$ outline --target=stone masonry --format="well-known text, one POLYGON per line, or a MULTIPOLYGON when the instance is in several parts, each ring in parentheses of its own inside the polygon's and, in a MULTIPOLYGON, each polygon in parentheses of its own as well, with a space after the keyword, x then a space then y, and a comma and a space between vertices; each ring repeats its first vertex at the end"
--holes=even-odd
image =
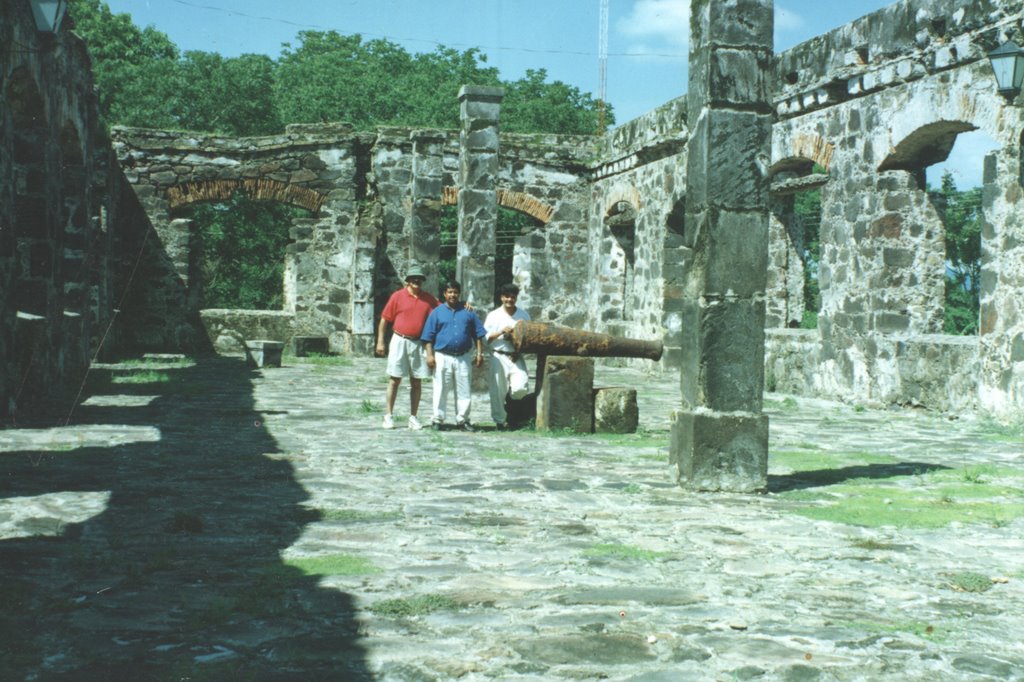
POLYGON ((702 0, 691 4, 690 82, 688 107, 691 122, 687 174, 685 246, 690 249, 687 291, 693 293, 684 302, 681 382, 683 407, 673 417, 671 459, 679 465, 681 484, 694 490, 762 491, 767 484, 768 418, 761 414, 764 359, 764 311, 768 242, 768 192, 767 159, 770 146, 771 120, 766 77, 771 62, 773 4, 771 0, 702 0))
MULTIPOLYGON (((985 54, 1008 38, 1022 43, 1023 0, 903 0, 774 57, 762 84, 772 105, 771 212, 765 299, 765 364, 769 378, 802 393, 876 404, 917 404, 940 410, 981 410, 1005 421, 1019 417, 1024 406, 1024 319, 1020 244, 1024 243, 1020 172, 1024 107, 997 94, 985 54), (999 144, 985 167, 981 335, 967 339, 941 335, 944 227, 922 186, 924 168, 945 158, 959 133, 982 128, 999 144), (802 316, 803 248, 793 221, 792 197, 816 187, 822 191, 819 329, 800 337, 808 352, 790 353, 788 331, 802 316)), ((411 260, 425 264, 436 288, 439 212, 468 188, 460 170, 461 131, 385 128, 359 134, 339 124, 290 125, 283 135, 234 139, 200 133, 115 129, 110 149, 99 130, 84 48, 66 27, 50 38, 37 34, 24 0, 3 0, 0 39, 32 48, 0 55, 0 179, 0 285, 7 293, 0 304, 0 404, 8 415, 31 396, 70 388, 96 352, 212 349, 198 268, 198 229, 182 213, 193 202, 222 200, 237 190, 259 199, 302 206, 309 214, 293 223, 285 263, 282 334, 327 337, 334 352, 368 353, 380 310, 411 260)), ((685 213, 689 195, 707 181, 688 172, 694 123, 681 96, 603 136, 499 135, 495 141, 497 165, 475 191, 494 194, 497 205, 531 214, 537 224, 515 239, 512 279, 522 288, 520 303, 535 320, 665 342, 662 370, 685 363, 686 302, 700 297, 693 271, 704 271, 686 238, 698 232, 685 213)), ((229 327, 258 316, 228 314, 216 319, 217 336, 247 335, 229 327)), ((491 245, 465 234, 460 253, 471 259, 486 255, 491 245)), ((740 73, 741 54, 730 53, 727 69, 740 73)), ((635 359, 619 363, 647 367, 652 361, 635 359)))

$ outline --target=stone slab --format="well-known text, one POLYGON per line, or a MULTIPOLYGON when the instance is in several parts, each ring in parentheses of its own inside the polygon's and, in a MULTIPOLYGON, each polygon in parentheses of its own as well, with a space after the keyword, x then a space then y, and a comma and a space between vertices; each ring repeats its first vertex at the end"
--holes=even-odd
POLYGON ((679 481, 684 488, 699 491, 756 492, 765 490, 767 485, 768 417, 764 415, 731 413, 674 411, 671 418, 670 461, 678 467, 679 481))
POLYGON ((615 433, 620 434, 636 432, 639 420, 636 389, 621 387, 605 387, 594 389, 594 433, 615 433))
POLYGON ((542 384, 538 397, 536 428, 543 431, 559 430, 563 429, 589 434, 593 429, 593 395, 594 363, 593 359, 567 356, 547 356, 542 384))
POLYGON ((246 340, 246 354, 247 360, 250 365, 258 368, 269 367, 281 367, 282 354, 284 345, 283 342, 268 340, 246 340))

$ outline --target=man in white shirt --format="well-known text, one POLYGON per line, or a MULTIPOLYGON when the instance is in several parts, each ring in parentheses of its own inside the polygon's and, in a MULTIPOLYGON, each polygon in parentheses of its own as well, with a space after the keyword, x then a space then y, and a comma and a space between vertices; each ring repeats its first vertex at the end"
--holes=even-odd
POLYGON ((486 339, 492 351, 488 375, 492 418, 500 431, 508 427, 505 401, 507 394, 517 400, 527 395, 529 378, 524 360, 516 351, 511 339, 513 329, 518 320, 529 321, 530 317, 525 310, 518 309, 516 304, 520 288, 511 283, 503 286, 500 291, 500 298, 502 305, 489 313, 484 323, 484 327, 487 334, 486 339))

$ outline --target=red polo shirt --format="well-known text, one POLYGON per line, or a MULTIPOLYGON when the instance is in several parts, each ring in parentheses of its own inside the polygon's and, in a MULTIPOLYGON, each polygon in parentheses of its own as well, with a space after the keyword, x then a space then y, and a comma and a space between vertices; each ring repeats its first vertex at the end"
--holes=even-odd
POLYGON ((418 296, 413 295, 404 287, 392 294, 382 312, 382 318, 392 323, 394 331, 401 335, 418 339, 422 332, 425 322, 431 311, 439 305, 438 300, 430 294, 421 290, 418 296))

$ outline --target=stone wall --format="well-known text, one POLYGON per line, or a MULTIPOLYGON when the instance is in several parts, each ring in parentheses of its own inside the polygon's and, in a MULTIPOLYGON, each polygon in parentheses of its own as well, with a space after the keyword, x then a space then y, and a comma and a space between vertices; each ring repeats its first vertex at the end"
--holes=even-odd
POLYGON ((111 175, 98 122, 90 62, 83 43, 63 25, 55 34, 42 34, 36 29, 29 3, 22 0, 0 0, 0 89, 0 303, 0 415, 12 421, 39 417, 36 407, 61 405, 66 394, 78 386, 91 358, 99 349, 99 340, 105 336, 112 312, 111 291, 116 285, 118 259, 113 252, 119 240, 110 228, 116 214, 117 179, 111 175))
POLYGON ((203 309, 200 314, 205 333, 211 341, 214 350, 219 353, 245 353, 245 341, 254 340, 274 340, 289 344, 295 334, 295 314, 287 311, 240 310, 220 309, 203 309))
MULTIPOLYGON (((996 94, 985 54, 1007 38, 1021 39, 1024 0, 906 0, 775 56, 773 84, 772 203, 765 315, 768 328, 794 327, 803 316, 801 247, 791 209, 795 192, 822 187, 820 328, 810 334, 773 332, 768 339, 788 338, 800 351, 770 351, 765 374, 787 390, 874 402, 919 402, 940 409, 976 406, 1004 418, 1018 415, 1024 404, 1024 263, 1019 171, 1024 110, 996 94), (982 128, 1001 145, 988 162, 985 187, 981 335, 973 341, 941 337, 944 229, 922 186, 923 168, 944 159, 959 132, 982 128)), ((143 350, 204 350, 225 334, 204 316, 196 228, 182 214, 195 201, 223 200, 240 189, 260 199, 302 206, 310 212, 291 226, 285 269, 283 315, 294 322, 266 333, 328 336, 333 351, 369 352, 379 311, 411 260, 428 266, 428 289, 436 290, 440 212, 459 194, 459 131, 386 127, 363 134, 337 124, 289 126, 284 135, 234 139, 196 133, 116 129, 112 135, 119 168, 107 173, 109 158, 98 140, 87 60, 81 42, 66 32, 46 42, 34 30, 26 2, 1 0, 0 40, 34 46, 32 50, 2 54, 4 107, 0 132, 0 221, 14 229, 0 230, 0 284, 8 294, 0 303, 0 398, 8 405, 30 385, 59 386, 83 366, 102 334, 143 350), (122 312, 109 334, 105 323, 115 305, 122 312)), ((535 319, 641 338, 665 338, 664 367, 678 367, 684 347, 682 311, 693 254, 684 242, 689 129, 686 97, 679 97, 599 138, 502 134, 495 188, 499 203, 538 216, 539 226, 516 239, 512 278, 523 288, 520 303, 535 319)))
POLYGON ((908 402, 923 400, 942 410, 977 404, 1005 418, 1020 414, 1024 366, 1013 359, 1014 342, 1023 346, 1024 323, 1014 303, 1023 293, 1013 246, 1021 239, 1019 160, 1024 113, 997 93, 985 54, 1006 39, 1020 36, 1024 3, 981 0, 941 0, 933 2, 900 2, 778 56, 773 168, 781 173, 817 164, 828 169, 828 181, 822 188, 820 349, 813 383, 804 391, 865 401, 908 402), (983 235, 983 310, 980 342, 934 336, 941 329, 945 254, 943 223, 924 190, 924 168, 946 158, 958 133, 981 128, 1000 144, 985 178, 987 233, 983 235), (935 389, 935 378, 918 381, 920 362, 905 360, 909 339, 925 338, 938 367, 951 352, 963 366, 978 366, 978 379, 964 395, 964 378, 951 363, 946 390, 935 389), (966 362, 971 349, 980 349, 981 358, 966 362))

